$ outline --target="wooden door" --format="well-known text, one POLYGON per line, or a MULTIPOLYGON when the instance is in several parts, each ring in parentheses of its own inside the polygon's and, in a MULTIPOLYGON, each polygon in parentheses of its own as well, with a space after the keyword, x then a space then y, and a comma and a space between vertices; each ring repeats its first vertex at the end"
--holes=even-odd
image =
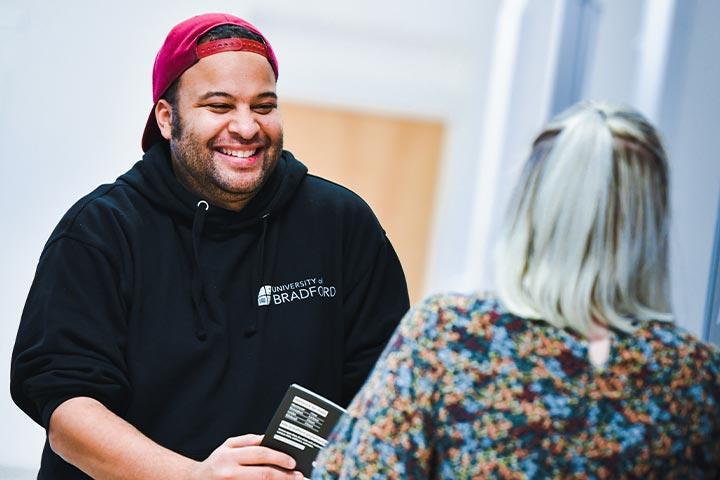
POLYGON ((284 121, 285 147, 308 166, 310 172, 345 186, 361 196, 373 209, 391 240, 401 260, 407 279, 412 302, 418 302, 422 293, 433 208, 444 130, 442 122, 306 105, 298 103, 285 102, 280 106, 284 121))

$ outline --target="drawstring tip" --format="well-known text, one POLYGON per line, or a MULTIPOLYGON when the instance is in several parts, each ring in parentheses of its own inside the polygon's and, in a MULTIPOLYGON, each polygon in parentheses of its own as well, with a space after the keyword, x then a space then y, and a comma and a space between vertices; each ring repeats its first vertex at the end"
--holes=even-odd
POLYGON ((196 331, 196 338, 201 341, 205 341, 207 338, 207 332, 203 330, 204 331, 196 331))
POLYGON ((253 327, 248 327, 250 328, 246 329, 244 333, 246 337, 250 337, 256 334, 257 333, 257 329, 253 327))

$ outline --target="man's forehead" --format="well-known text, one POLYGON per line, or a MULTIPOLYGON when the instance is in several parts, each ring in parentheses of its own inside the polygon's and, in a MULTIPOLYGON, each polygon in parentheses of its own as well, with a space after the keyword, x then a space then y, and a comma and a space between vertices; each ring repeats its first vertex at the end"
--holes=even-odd
POLYGON ((240 93, 247 94, 249 90, 258 90, 257 94, 264 92, 274 92, 276 83, 275 76, 271 66, 264 57, 250 52, 225 52, 203 58, 183 73, 179 80, 180 87, 187 90, 191 90, 200 95, 205 95, 208 91, 225 92, 231 95, 236 95, 240 93))

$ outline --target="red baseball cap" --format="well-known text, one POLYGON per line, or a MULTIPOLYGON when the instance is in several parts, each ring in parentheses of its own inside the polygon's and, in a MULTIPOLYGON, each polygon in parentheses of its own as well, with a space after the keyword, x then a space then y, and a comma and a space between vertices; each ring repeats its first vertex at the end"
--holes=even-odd
POLYGON ((248 51, 264 56, 270 64, 277 80, 278 76, 277 60, 269 43, 260 31, 250 23, 242 19, 228 14, 216 13, 209 13, 193 17, 178 24, 171 30, 156 57, 153 70, 153 105, 142 138, 142 151, 147 151, 153 144, 164 139, 159 129, 154 113, 155 105, 174 81, 180 77, 184 72, 202 58, 217 53, 228 51, 248 51), (197 46, 198 39, 213 28, 223 24, 238 25, 260 36, 264 42, 243 38, 230 38, 213 40, 197 46))

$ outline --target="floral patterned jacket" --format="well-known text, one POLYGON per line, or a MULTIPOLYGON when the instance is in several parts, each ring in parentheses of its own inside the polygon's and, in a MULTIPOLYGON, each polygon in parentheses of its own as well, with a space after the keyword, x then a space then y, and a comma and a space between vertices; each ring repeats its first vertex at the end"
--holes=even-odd
POLYGON ((671 323, 655 321, 639 323, 634 334, 613 333, 609 359, 602 369, 590 364, 584 338, 540 321, 522 319, 508 313, 497 301, 482 300, 474 296, 446 295, 432 297, 407 314, 368 379, 333 432, 328 446, 319 454, 313 478, 401 479, 426 478, 720 478, 720 352, 671 323))

